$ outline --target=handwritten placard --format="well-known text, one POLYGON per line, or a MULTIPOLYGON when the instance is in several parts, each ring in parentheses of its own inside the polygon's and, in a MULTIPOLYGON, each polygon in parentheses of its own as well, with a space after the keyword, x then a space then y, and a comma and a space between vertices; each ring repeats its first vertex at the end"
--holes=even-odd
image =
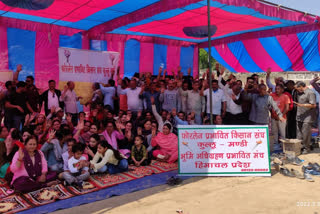
POLYGON ((179 148, 179 175, 186 175, 213 176, 271 176, 269 157, 269 151, 268 126, 182 126, 178 126, 179 148))

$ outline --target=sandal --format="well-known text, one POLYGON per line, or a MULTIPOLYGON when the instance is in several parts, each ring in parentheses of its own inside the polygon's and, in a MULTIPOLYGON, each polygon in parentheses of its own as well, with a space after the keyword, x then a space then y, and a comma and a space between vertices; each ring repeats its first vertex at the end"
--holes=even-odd
POLYGON ((295 175, 294 175, 286 168, 280 168, 280 174, 281 174, 288 177, 295 177, 295 175))
POLYGON ((176 178, 173 176, 169 178, 166 183, 171 186, 173 186, 178 185, 182 183, 182 179, 178 178, 176 178))
POLYGON ((304 173, 304 177, 306 181, 307 180, 309 182, 314 182, 314 181, 310 174, 306 173, 304 173))
POLYGON ((299 179, 303 179, 306 177, 303 175, 298 171, 294 169, 291 169, 291 174, 295 176, 295 177, 299 179))

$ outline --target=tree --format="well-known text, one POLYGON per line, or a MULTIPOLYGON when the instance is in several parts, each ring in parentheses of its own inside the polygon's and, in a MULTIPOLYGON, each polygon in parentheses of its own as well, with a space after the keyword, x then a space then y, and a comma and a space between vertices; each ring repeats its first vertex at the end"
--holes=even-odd
MULTIPOLYGON (((207 51, 201 48, 199 50, 199 69, 204 69, 208 68, 208 55, 207 51)), ((211 55, 211 66, 213 70, 214 68, 214 66, 216 62, 216 61, 211 55)))

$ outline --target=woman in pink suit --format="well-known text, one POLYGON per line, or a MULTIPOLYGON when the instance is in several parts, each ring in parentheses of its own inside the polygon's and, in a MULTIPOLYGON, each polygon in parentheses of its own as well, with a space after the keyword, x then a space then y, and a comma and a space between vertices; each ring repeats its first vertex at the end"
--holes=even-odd
POLYGON ((160 161, 171 163, 175 162, 178 158, 178 139, 176 135, 170 132, 171 128, 171 124, 165 123, 167 124, 164 124, 162 132, 159 132, 156 137, 153 138, 151 142, 152 147, 157 147, 159 148, 153 151, 153 156, 157 158, 160 161))
POLYGON ((22 193, 33 191, 45 187, 57 184, 56 179, 56 172, 48 172, 47 162, 42 152, 36 148, 38 145, 36 136, 31 136, 26 139, 25 144, 23 149, 21 148, 14 156, 10 168, 13 174, 13 178, 11 184, 16 191, 24 192, 22 193))
POLYGON ((129 157, 130 153, 130 150, 126 149, 119 149, 118 146, 118 140, 123 140, 125 136, 117 131, 116 130, 116 126, 114 122, 108 121, 106 124, 106 129, 102 134, 107 142, 116 150, 118 150, 123 156, 128 157, 129 157))

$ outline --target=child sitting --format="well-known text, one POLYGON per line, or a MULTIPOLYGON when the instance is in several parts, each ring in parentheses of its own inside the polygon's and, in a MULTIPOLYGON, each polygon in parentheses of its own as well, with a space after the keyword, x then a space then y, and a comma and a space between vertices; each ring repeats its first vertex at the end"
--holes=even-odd
POLYGON ((132 146, 131 153, 131 157, 132 161, 131 163, 138 167, 141 166, 145 166, 149 164, 148 159, 148 154, 146 148, 143 144, 143 137, 140 135, 139 135, 135 137, 134 145, 132 146))
POLYGON ((80 188, 82 188, 83 181, 88 179, 90 175, 88 165, 88 163, 83 155, 85 147, 81 144, 78 143, 72 146, 72 151, 73 155, 68 161, 68 167, 70 172, 64 172, 63 175, 64 179, 65 179, 67 184, 70 185, 75 184, 80 188))
POLYGON ((92 169, 92 173, 103 173, 107 171, 110 173, 108 174, 114 174, 126 171, 128 170, 128 163, 127 159, 123 159, 120 154, 119 151, 115 150, 107 141, 100 141, 98 145, 97 152, 94 157, 90 162, 90 168, 92 169))
POLYGON ((64 175, 62 175, 66 172, 70 172, 69 168, 68 167, 68 160, 73 156, 72 149, 73 145, 77 144, 76 140, 73 138, 67 140, 67 151, 62 154, 62 158, 64 163, 63 166, 63 168, 64 172, 60 173, 58 177, 60 177, 58 178, 62 180, 64 179, 64 175))

